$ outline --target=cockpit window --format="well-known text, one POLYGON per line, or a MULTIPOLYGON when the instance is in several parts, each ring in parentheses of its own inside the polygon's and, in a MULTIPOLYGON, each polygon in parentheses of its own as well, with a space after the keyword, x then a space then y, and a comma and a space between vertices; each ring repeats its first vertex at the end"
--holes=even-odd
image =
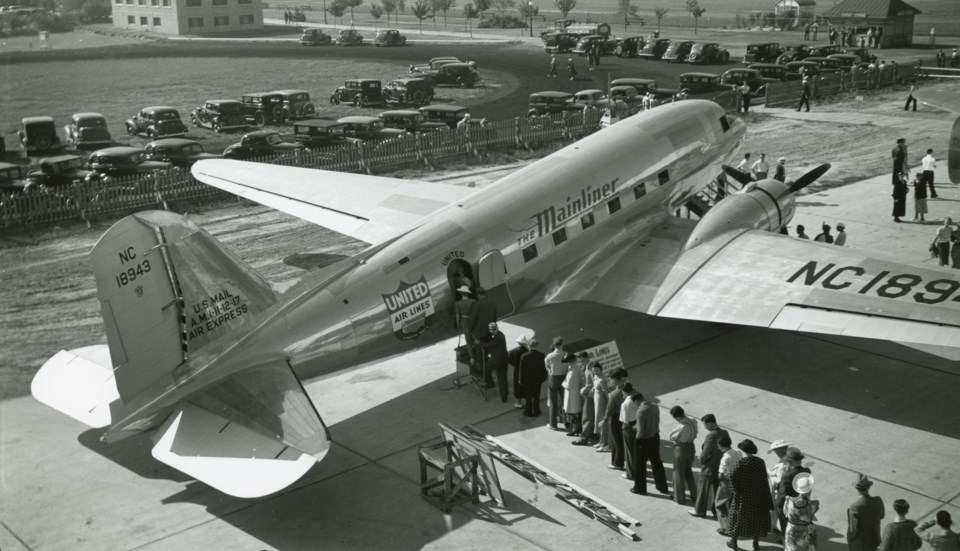
POLYGON ((720 117, 720 122, 724 133, 725 133, 730 130, 730 124, 726 116, 727 115, 724 115, 720 117))

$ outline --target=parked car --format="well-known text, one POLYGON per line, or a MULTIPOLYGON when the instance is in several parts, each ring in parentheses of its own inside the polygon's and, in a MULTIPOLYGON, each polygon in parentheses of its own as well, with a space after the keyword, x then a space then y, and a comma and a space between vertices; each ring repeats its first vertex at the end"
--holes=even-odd
POLYGON ((24 190, 26 183, 23 178, 23 171, 20 165, 4 162, 0 162, 0 193, 18 193, 24 190))
POLYGON ((418 73, 428 71, 435 71, 445 64, 454 63, 463 63, 458 57, 445 56, 432 58, 425 64, 417 65, 410 65, 409 70, 410 73, 418 73))
POLYGON ((179 113, 176 109, 166 106, 155 106, 145 108, 126 121, 125 126, 129 135, 138 135, 142 134, 151 139, 157 139, 165 137, 182 137, 186 135, 188 130, 182 121, 179 113))
POLYGON ((648 93, 653 93, 656 95, 658 92, 658 87, 656 81, 651 79, 633 78, 619 78, 610 82, 611 88, 621 86, 631 86, 635 88, 639 94, 644 95, 648 93))
POLYGON ((804 62, 813 63, 817 63, 820 67, 820 74, 836 73, 849 70, 849 67, 845 66, 841 61, 835 58, 814 56, 804 58, 804 62))
POLYGON ((775 63, 778 57, 783 51, 778 42, 768 42, 766 43, 753 43, 747 45, 743 64, 764 63, 775 63))
POLYGON ((165 162, 147 160, 143 149, 127 146, 116 146, 98 150, 92 153, 87 162, 87 168, 92 171, 89 179, 98 178, 105 179, 123 177, 149 173, 170 168, 172 164, 165 162))
POLYGON ((259 130, 247 133, 242 137, 240 142, 227 146, 221 157, 229 159, 246 159, 269 156, 279 153, 293 153, 304 148, 303 144, 284 142, 277 131, 259 130))
POLYGON ((423 73, 429 76, 434 86, 456 86, 462 88, 472 88, 480 81, 480 77, 473 64, 469 63, 451 63, 442 66, 436 71, 432 73, 423 73))
POLYGON ((567 92, 557 91, 543 91, 530 94, 528 102, 529 108, 527 114, 528 117, 545 114, 560 113, 568 110, 573 99, 573 94, 567 92))
POLYGON ((295 141, 309 148, 321 147, 344 144, 350 142, 346 138, 345 130, 348 124, 342 122, 327 120, 314 119, 310 120, 300 121, 294 124, 294 137, 295 141))
POLYGON ((597 106, 601 101, 606 99, 606 95, 604 91, 597 89, 587 89, 575 93, 569 105, 569 109, 581 109, 587 106, 597 106))
POLYGON ((193 126, 208 128, 218 132, 245 129, 248 125, 245 117, 244 106, 240 101, 224 99, 208 100, 201 106, 192 111, 190 117, 193 126))
POLYGON ((406 132, 405 130, 394 128, 386 128, 383 120, 378 117, 366 116, 347 116, 336 121, 344 124, 344 134, 346 138, 367 141, 371 141, 382 140, 395 137, 406 132))
POLYGON ((542 41, 546 41, 546 36, 554 32, 559 32, 564 31, 572 24, 578 23, 573 19, 561 19, 559 20, 555 20, 552 28, 548 28, 540 33, 540 37, 542 41))
POLYGON ((728 63, 730 56, 728 51, 720 47, 719 43, 698 43, 693 46, 686 60, 692 64, 703 64, 728 63))
POLYGON ((144 148, 144 156, 147 160, 167 162, 179 167, 188 168, 200 160, 217 158, 220 156, 210 153, 206 153, 202 145, 198 141, 181 138, 166 138, 149 142, 144 148))
POLYGON ((865 62, 869 62, 873 55, 869 52, 868 48, 854 47, 856 48, 849 48, 842 50, 842 53, 852 54, 860 58, 860 61, 865 62))
POLYGON ((619 57, 636 57, 644 47, 645 41, 643 37, 635 36, 633 37, 619 38, 616 42, 614 53, 619 57))
POLYGON ((611 86, 608 96, 608 100, 613 103, 622 102, 629 106, 635 106, 638 104, 642 103, 643 97, 637 90, 635 87, 628 85, 622 85, 618 86, 611 86))
POLYGON ((358 46, 363 44, 363 38, 359 31, 352 29, 345 29, 340 31, 336 42, 337 46, 351 46, 355 45, 358 46))
POLYGON ((322 29, 316 28, 308 28, 303 30, 300 39, 300 44, 303 46, 315 46, 332 44, 333 40, 332 36, 322 29))
POLYGON ((311 118, 316 115, 316 110, 315 106, 311 101, 309 93, 305 90, 287 89, 282 90, 277 90, 272 93, 279 95, 281 102, 280 104, 284 120, 297 120, 311 118))
POLYGON ((347 79, 342 86, 337 87, 330 96, 330 104, 349 103, 356 107, 363 107, 382 106, 386 104, 382 91, 382 84, 380 80, 372 79, 347 79))
POLYGON ((855 66, 863 63, 859 57, 853 54, 841 53, 837 54, 832 54, 827 57, 838 61, 845 71, 849 71, 855 66))
POLYGON ((616 46, 616 41, 610 39, 606 36, 598 35, 588 35, 580 38, 572 51, 581 56, 586 56, 592 50, 595 45, 598 49, 599 55, 612 55, 616 46))
POLYGON ((685 91, 691 95, 705 94, 723 91, 730 91, 730 87, 721 83, 721 76, 717 74, 699 72, 681 73, 679 87, 681 91, 685 91))
POLYGON ((109 132, 105 118, 100 113, 86 112, 73 114, 70 121, 64 128, 66 142, 72 144, 76 147, 97 146, 109 145, 114 142, 109 132))
POLYGON ((394 46, 405 46, 407 40, 406 36, 402 35, 397 29, 386 29, 378 32, 374 40, 374 45, 378 47, 383 46, 383 47, 394 46))
POLYGON ((465 115, 469 114, 469 109, 461 106, 446 104, 434 104, 419 108, 419 111, 424 114, 428 121, 445 123, 449 128, 455 128, 457 124, 465 115))
POLYGON ((282 104, 283 100, 282 96, 274 92, 269 93, 256 93, 244 94, 242 97, 243 113, 246 121, 257 125, 261 127, 268 123, 283 122, 284 118, 284 113, 282 104))
POLYGON ((669 46, 660 59, 670 62, 685 62, 695 43, 692 41, 673 41, 669 46))
POLYGON ((721 75, 721 83, 731 87, 742 82, 748 85, 752 95, 762 95, 766 83, 758 70, 747 68, 736 68, 728 70, 721 75))
POLYGON ((47 116, 23 117, 18 134, 20 141, 22 154, 26 156, 32 153, 54 152, 61 150, 63 146, 58 136, 53 117, 47 116))
POLYGON ((544 44, 544 48, 547 53, 563 53, 570 52, 576 47, 580 36, 565 32, 550 32, 543 38, 544 44))
POLYGON ((783 81, 789 80, 786 66, 778 64, 767 63, 749 64, 748 69, 756 70, 759 74, 760 78, 766 82, 783 81))
POLYGON ((435 92, 431 81, 424 78, 398 78, 389 82, 383 87, 382 94, 385 102, 394 102, 398 104, 410 104, 416 106, 426 105, 433 99, 435 92))
POLYGON ((802 60, 810 55, 809 48, 806 44, 792 44, 783 46, 783 51, 777 59, 777 63, 781 64, 785 64, 792 61, 798 61, 802 60))
POLYGON ((404 130, 410 132, 425 132, 448 128, 447 124, 439 122, 434 122, 428 121, 423 113, 415 110, 393 110, 380 113, 378 116, 383 122, 386 128, 390 128, 404 130))
POLYGON ((826 57, 832 54, 844 53, 843 47, 838 45, 820 45, 818 46, 810 46, 808 50, 808 57, 826 57))
POLYGON ((668 38, 655 38, 648 41, 638 55, 638 57, 657 60, 662 58, 663 55, 671 44, 671 40, 668 38))
POLYGON ((809 74, 815 76, 819 76, 821 72, 821 69, 819 64, 815 62, 809 62, 805 61, 793 61, 785 64, 786 71, 788 80, 799 80, 802 78, 801 69, 805 70, 809 74))
POLYGON ((86 169, 83 158, 77 155, 61 155, 42 159, 39 163, 38 169, 28 172, 24 179, 27 185, 36 185, 49 188, 56 187, 65 187, 77 182, 85 181, 91 176, 92 171, 86 169))

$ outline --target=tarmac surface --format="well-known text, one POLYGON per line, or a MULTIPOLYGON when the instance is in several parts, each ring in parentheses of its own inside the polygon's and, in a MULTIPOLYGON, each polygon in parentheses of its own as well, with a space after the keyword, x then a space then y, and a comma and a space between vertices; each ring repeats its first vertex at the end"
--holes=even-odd
MULTIPOLYGON (((101 445, 99 434, 25 396, 0 402, 0 549, 152 549, 617 549, 696 550, 725 548, 714 521, 689 517, 686 508, 659 496, 640 497, 627 492, 631 483, 605 467, 610 458, 588 447, 570 446, 570 438, 545 428, 546 418, 529 419, 488 391, 486 402, 473 387, 453 388, 455 342, 444 342, 410 354, 304 383, 332 433, 334 444, 328 456, 295 485, 266 499, 240 500, 219 493, 152 459, 148 437, 101 445), (486 502, 458 507, 446 515, 419 497, 418 447, 439 441, 438 421, 457 427, 470 423, 640 521, 634 528, 642 540, 635 544, 506 469, 497 469, 508 500, 504 508, 486 502)), ((533 332, 543 341, 562 334, 568 343, 579 340, 616 341, 633 383, 662 406, 662 436, 672 428, 668 408, 680 404, 695 418, 712 411, 735 441, 749 436, 763 451, 774 439, 787 439, 803 451, 816 479, 814 498, 822 501, 817 523, 820 550, 845 550, 846 508, 857 496, 850 484, 860 472, 876 481, 872 492, 885 500, 889 522, 893 500, 904 497, 912 504, 910 517, 922 522, 941 508, 960 516, 960 408, 955 407, 960 371, 960 349, 911 345, 655 318, 584 302, 549 307, 511 317, 504 328, 508 338, 533 332)), ((916 264, 931 262, 926 248, 943 216, 960 217, 960 185, 938 184, 939 199, 931 201, 927 224, 891 222, 888 175, 800 197, 796 219, 813 237, 822 222, 847 224, 848 245, 916 264)), ((830 117, 783 110, 766 110, 775 117, 830 117)), ((761 549, 780 549, 772 536, 761 542, 761 549)), ((661 450, 670 476, 673 457, 666 447, 661 450)), ((945 166, 939 167, 935 180, 946 181, 945 166)), ((760 454, 772 466, 773 456, 760 454)))

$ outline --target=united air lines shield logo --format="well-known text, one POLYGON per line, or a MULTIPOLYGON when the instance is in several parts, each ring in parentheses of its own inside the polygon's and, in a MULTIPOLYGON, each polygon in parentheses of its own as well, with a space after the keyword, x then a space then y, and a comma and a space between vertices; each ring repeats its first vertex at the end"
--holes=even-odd
POLYGON ((429 287, 423 275, 417 282, 409 283, 401 281, 396 291, 386 295, 382 295, 396 336, 400 339, 415 339, 428 328, 428 318, 434 314, 434 306, 429 287))

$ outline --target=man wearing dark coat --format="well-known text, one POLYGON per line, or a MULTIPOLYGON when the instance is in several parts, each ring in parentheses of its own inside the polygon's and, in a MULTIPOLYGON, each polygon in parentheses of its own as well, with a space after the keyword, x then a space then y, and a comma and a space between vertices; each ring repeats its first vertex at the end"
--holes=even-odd
POLYGON ((622 433, 622 424, 620 420, 620 409, 626 397, 622 390, 627 380, 628 375, 625 369, 619 367, 611 373, 610 378, 616 387, 608 396, 606 416, 613 445, 611 452, 611 463, 608 468, 620 470, 624 470, 625 456, 624 443, 622 433))
POLYGON ((507 403, 508 394, 507 369, 508 355, 505 338, 504 334, 498 330, 498 325, 494 322, 488 323, 488 333, 486 339, 481 343, 485 354, 486 362, 486 368, 488 373, 495 373, 502 403, 507 403))
POLYGON ((508 356, 508 364, 513 366, 513 391, 516 402, 514 407, 519 408, 523 407, 522 402, 524 398, 524 394, 520 382, 520 361, 522 356, 529 350, 527 346, 527 339, 525 335, 521 335, 516 339, 517 346, 509 351, 508 356))
POLYGON ((723 454, 718 445, 720 438, 725 435, 729 437, 728 432, 718 427, 714 413, 709 413, 700 418, 706 431, 701 447, 699 458, 701 468, 697 496, 694 509, 689 511, 691 515, 704 517, 709 509, 715 518, 717 515, 714 501, 719 485, 719 466, 723 454))
POLYGON ((909 187, 906 180, 906 173, 901 173, 900 177, 895 182, 893 186, 892 196, 893 200, 893 213, 894 222, 901 222, 900 217, 906 216, 906 199, 909 191, 909 187))
MULTIPOLYGON (((493 299, 487 296, 486 291, 483 287, 478 287, 476 292, 477 297, 469 317, 469 332, 478 342, 482 343, 489 339, 489 325, 497 320, 497 316, 496 305, 493 299)), ((493 369, 485 365, 484 368, 484 379, 486 388, 492 388, 495 386, 493 380, 493 369)))
POLYGON ((874 483, 867 477, 859 473, 853 485, 861 496, 849 506, 847 513, 848 519, 847 539, 849 551, 876 551, 881 542, 881 534, 880 525, 885 513, 884 503, 879 496, 869 496, 869 489, 874 483))
POLYGON ((545 355, 537 349, 538 345, 537 339, 531 339, 528 344, 529 350, 520 358, 520 382, 526 402, 523 414, 529 417, 535 417, 541 415, 540 400, 542 386, 547 377, 545 361, 545 355))
POLYGON ((775 490, 775 508, 779 521, 781 533, 785 533, 786 529, 786 517, 783 512, 785 501, 788 496, 792 497, 796 497, 800 494, 793 488, 793 481, 796 476, 801 473, 811 473, 810 469, 802 466, 801 461, 805 458, 798 448, 789 446, 783 459, 788 462, 790 466, 784 472, 775 490))
POLYGON ((908 150, 904 138, 899 138, 897 141, 895 146, 892 151, 893 166, 892 179, 893 186, 897 184, 899 180, 899 175, 905 171, 908 150))

